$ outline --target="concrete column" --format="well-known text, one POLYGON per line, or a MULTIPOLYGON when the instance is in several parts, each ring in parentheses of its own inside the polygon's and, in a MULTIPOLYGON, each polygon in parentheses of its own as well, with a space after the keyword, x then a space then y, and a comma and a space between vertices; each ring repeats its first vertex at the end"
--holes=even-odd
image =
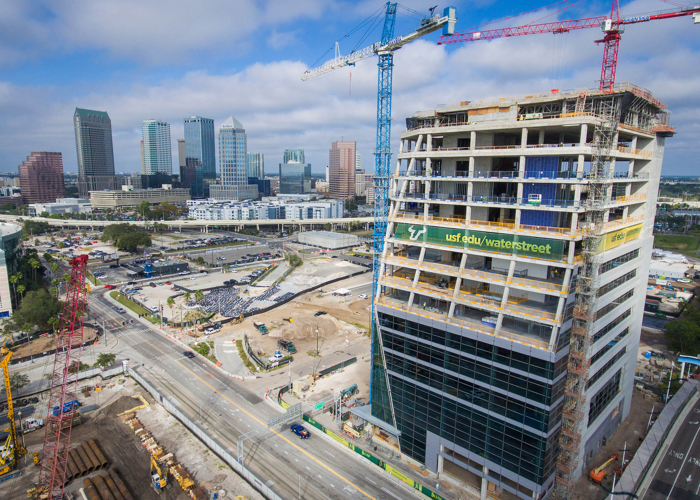
POLYGON ((432 134, 428 133, 430 134, 427 134, 427 151, 432 151, 432 134))
POLYGON ((501 303, 501 307, 505 309, 507 306, 508 296, 509 298, 510 286, 505 286, 504 290, 501 303))
POLYGON ((407 303, 407 308, 410 310, 412 308, 415 295, 412 291, 409 296, 409 299, 407 303))
POLYGON ((578 155, 577 176, 578 177, 582 177, 583 173, 584 173, 585 157, 582 153, 581 155, 578 155))
POLYGON ((509 266, 507 278, 508 281, 512 281, 516 265, 516 261, 515 260, 511 260, 509 264, 509 266))
POLYGON ((568 264, 573 264, 573 260, 575 253, 575 242, 570 240, 569 245, 567 261, 568 264))
POLYGON ((521 209, 516 209, 515 214, 514 225, 514 229, 519 229, 520 227, 521 213, 521 209))
POLYGON ((474 150, 475 149, 476 139, 476 131, 471 131, 470 136, 470 150, 474 150))
POLYGON ((582 124, 581 127, 580 134, 580 138, 579 143, 581 147, 585 146, 587 140, 588 124, 582 124))
POLYGON ((521 130, 521 148, 526 148, 527 146, 528 132, 528 128, 524 126, 521 130))
POLYGON ((539 131, 538 140, 538 144, 540 145, 544 144, 545 135, 545 131, 546 130, 542 129, 540 130, 539 131))
MULTIPOLYGON (((564 279, 563 282, 563 286, 569 286, 570 288, 570 282, 571 278, 572 270, 567 268, 565 271, 564 279)), ((571 291, 572 290, 569 290, 569 294, 571 291)))
POLYGON ((519 161, 518 172, 518 177, 523 178, 525 177, 525 173, 526 157, 523 155, 521 155, 519 161))
POLYGON ((563 311, 565 304, 566 298, 562 297, 560 297, 557 308, 556 315, 560 317, 563 312, 563 311))
POLYGON ((469 171, 469 177, 473 177, 474 176, 475 166, 475 158, 473 157, 469 157, 469 168, 468 173, 469 171))
MULTIPOLYGON (((482 482, 480 494, 480 500, 487 500, 488 490, 488 485, 489 481, 485 478, 487 477, 482 477, 482 482)), ((488 469, 484 466, 484 474, 488 474, 488 469)))

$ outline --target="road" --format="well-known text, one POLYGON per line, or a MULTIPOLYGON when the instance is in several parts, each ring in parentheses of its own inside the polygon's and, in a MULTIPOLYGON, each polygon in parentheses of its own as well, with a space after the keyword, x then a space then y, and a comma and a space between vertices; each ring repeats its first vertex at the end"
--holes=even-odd
MULTIPOLYGON (((278 410, 264 400, 264 392, 256 393, 248 389, 245 382, 233 380, 198 359, 187 359, 182 354, 182 349, 148 325, 135 320, 121 328, 118 336, 120 355, 130 359, 129 363, 166 397, 170 397, 176 406, 195 422, 202 418, 201 426, 232 455, 236 454, 237 437, 262 426, 271 418, 280 414, 278 410)), ((301 499, 338 499, 371 498, 378 500, 393 500, 409 498, 413 490, 388 480, 377 467, 366 465, 345 451, 328 443, 325 438, 314 433, 310 439, 302 441, 290 432, 287 424, 264 432, 245 444, 246 465, 283 498, 298 498, 301 484, 301 499)), ((117 320, 113 305, 100 293, 93 293, 90 297, 92 310, 117 320)))
POLYGON ((698 401, 680 426, 659 466, 643 500, 667 500, 671 499, 682 500, 700 499, 700 401, 698 401))

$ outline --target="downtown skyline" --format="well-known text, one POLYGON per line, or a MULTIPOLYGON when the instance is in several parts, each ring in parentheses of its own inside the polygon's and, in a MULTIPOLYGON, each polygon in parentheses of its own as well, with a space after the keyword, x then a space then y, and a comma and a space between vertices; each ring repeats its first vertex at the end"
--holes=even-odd
MULTIPOLYGON (((117 9, 98 1, 67 6, 30 2, 12 2, 3 17, 27 28, 0 42, 4 54, 0 59, 0 110, 6 118, 0 126, 0 171, 13 171, 30 151, 61 151, 66 174, 78 171, 70 116, 76 107, 107 111, 113 123, 115 172, 140 172, 141 123, 151 117, 171 123, 172 150, 184 135, 183 118, 195 115, 214 118, 216 131, 231 113, 247 126, 249 149, 268 157, 268 173, 281 161, 286 148, 303 148, 315 175, 324 172, 329 144, 343 139, 356 141, 367 172, 372 173, 376 118, 376 61, 373 57, 318 79, 301 82, 302 72, 332 58, 332 50, 324 56, 324 50, 380 7, 384 2, 302 2, 294 7, 274 2, 236 3, 221 10, 214 4, 201 4, 201 26, 181 36, 194 7, 175 2, 138 11, 135 4, 127 1, 117 9), (109 27, 103 25, 105 11, 112 14, 109 27), (84 32, 84 39, 75 39, 69 31, 84 32)), ((406 119, 418 110, 432 109, 446 103, 547 91, 551 89, 594 88, 599 77, 602 49, 593 43, 600 33, 592 28, 555 36, 542 35, 437 47, 437 33, 397 51, 395 58, 392 145, 395 150, 406 119)), ((700 49, 696 28, 689 17, 630 26, 622 37, 617 82, 631 82, 649 89, 669 106, 677 135, 667 141, 663 175, 681 174, 698 165, 694 145, 700 142, 700 130, 695 123, 700 107, 697 91, 700 72, 697 62, 700 49)), ((541 6, 536 2, 457 3, 459 31, 541 6)), ((487 26, 494 27, 606 14, 610 2, 587 2, 553 14, 561 5, 487 26)), ((657 0, 644 0, 621 4, 622 16, 672 8, 657 0)), ((375 31, 365 41, 341 41, 341 54, 372 44, 380 35, 375 31)), ((414 26, 414 20, 398 18, 397 34, 414 26)), ((406 5, 421 11, 427 6, 415 0, 406 5)), ((179 167, 173 154, 173 172, 179 167)))

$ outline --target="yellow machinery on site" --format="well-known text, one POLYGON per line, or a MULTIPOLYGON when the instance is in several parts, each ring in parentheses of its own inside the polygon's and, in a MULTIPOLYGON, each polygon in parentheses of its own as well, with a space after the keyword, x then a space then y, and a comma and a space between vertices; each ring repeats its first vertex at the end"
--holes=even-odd
POLYGON ((14 415, 14 410, 11 392, 9 372, 9 362, 12 355, 11 351, 5 347, 7 338, 0 349, 0 368, 2 368, 7 399, 8 412, 7 417, 10 424, 8 437, 4 445, 0 450, 0 481, 11 478, 18 474, 13 472, 19 464, 21 457, 27 453, 19 441, 17 431, 14 415))
POLYGON ((608 460, 598 467, 592 470, 589 475, 589 480, 600 484, 607 474, 607 471, 604 469, 613 462, 619 459, 619 453, 615 452, 610 455, 608 460))
POLYGON ((155 491, 159 494, 167 487, 169 486, 168 482, 167 473, 167 468, 164 467, 162 468, 156 459, 152 455, 150 458, 151 465, 150 465, 152 484, 151 484, 155 491))

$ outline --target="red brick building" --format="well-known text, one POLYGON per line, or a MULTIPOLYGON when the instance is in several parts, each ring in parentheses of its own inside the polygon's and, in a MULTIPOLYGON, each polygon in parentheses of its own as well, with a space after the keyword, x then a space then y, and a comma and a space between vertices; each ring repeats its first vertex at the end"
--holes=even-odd
POLYGON ((19 167, 20 189, 25 204, 38 203, 53 203, 59 198, 65 198, 65 189, 62 156, 61 152, 33 152, 19 167))

